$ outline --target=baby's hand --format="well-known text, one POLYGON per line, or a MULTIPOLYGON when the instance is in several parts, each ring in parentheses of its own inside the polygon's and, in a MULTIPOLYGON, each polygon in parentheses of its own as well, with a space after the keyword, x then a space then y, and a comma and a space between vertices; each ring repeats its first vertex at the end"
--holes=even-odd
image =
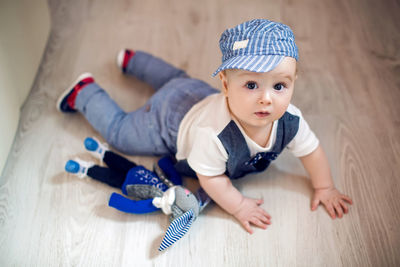
POLYGON ((241 224, 245 229, 245 230, 251 234, 253 233, 250 223, 263 229, 267 229, 267 225, 271 224, 271 216, 259 206, 263 204, 263 199, 254 199, 243 197, 243 199, 239 206, 239 208, 233 215, 241 224))
POLYGON ((315 190, 311 205, 311 210, 314 211, 321 202, 325 207, 332 219, 335 219, 337 214, 339 218, 343 218, 343 212, 348 214, 348 208, 346 202, 352 205, 352 200, 347 196, 340 193, 334 186, 330 188, 320 189, 315 189, 315 190))

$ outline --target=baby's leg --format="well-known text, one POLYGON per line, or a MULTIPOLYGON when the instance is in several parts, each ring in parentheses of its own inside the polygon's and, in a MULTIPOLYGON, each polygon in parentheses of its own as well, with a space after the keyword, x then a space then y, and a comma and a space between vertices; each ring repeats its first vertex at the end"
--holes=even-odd
POLYGON ((177 78, 184 78, 189 76, 184 71, 173 66, 159 58, 153 56, 147 53, 140 51, 132 51, 133 56, 129 60, 126 65, 124 69, 126 74, 132 75, 145 82, 151 85, 156 91, 160 88, 166 83, 172 79, 177 78))
POLYGON ((124 153, 132 155, 161 155, 168 154, 169 151, 161 137, 156 117, 144 107, 132 112, 127 113, 121 109, 97 83, 93 82, 84 87, 78 94, 74 104, 74 108, 82 113, 93 127, 102 135, 111 146, 124 153))

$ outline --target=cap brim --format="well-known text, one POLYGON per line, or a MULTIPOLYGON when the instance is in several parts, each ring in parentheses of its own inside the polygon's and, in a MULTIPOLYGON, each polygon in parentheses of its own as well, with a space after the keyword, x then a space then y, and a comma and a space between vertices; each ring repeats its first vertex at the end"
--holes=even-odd
POLYGON ((264 73, 273 70, 276 66, 280 64, 285 57, 284 55, 260 55, 250 56, 239 56, 231 58, 222 63, 218 69, 212 74, 213 77, 217 75, 221 71, 227 69, 240 69, 253 72, 264 73))

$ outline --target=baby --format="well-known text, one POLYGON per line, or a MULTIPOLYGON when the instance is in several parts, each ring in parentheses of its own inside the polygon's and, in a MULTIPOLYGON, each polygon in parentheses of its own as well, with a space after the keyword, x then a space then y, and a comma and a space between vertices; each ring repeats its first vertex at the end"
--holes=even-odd
POLYGON ((213 200, 226 211, 234 216, 249 233, 253 232, 251 225, 266 229, 271 222, 271 216, 260 207, 263 200, 244 197, 231 183, 231 179, 237 179, 249 173, 263 171, 286 148, 299 158, 310 176, 314 191, 311 206, 314 211, 321 202, 332 218, 341 217, 348 212, 347 204, 352 204, 352 200, 338 191, 334 186, 326 156, 315 135, 310 129, 299 109, 290 103, 297 74, 298 51, 291 29, 286 25, 263 19, 255 19, 226 30, 221 37, 222 65, 215 71, 214 76, 218 74, 222 84, 222 92, 201 81, 189 77, 185 72, 174 67, 161 60, 141 51, 123 50, 118 54, 117 63, 123 73, 134 76, 150 84, 157 91, 141 109, 128 113, 124 112, 94 80, 91 74, 86 73, 82 75, 66 90, 57 103, 57 108, 63 112, 81 112, 96 130, 114 147, 122 152, 133 155, 159 155, 172 154, 177 158, 176 169, 183 174, 198 177, 200 184, 213 200))

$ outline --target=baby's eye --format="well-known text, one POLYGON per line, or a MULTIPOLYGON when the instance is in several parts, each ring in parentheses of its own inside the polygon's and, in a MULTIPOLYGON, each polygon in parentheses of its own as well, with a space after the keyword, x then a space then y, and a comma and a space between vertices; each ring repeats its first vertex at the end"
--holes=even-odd
POLYGON ((274 85, 274 89, 278 91, 283 90, 285 87, 285 85, 281 83, 276 84, 274 85))
POLYGON ((245 86, 247 86, 245 87, 251 90, 257 89, 258 87, 257 83, 255 82, 254 82, 250 81, 252 82, 247 82, 245 86))

